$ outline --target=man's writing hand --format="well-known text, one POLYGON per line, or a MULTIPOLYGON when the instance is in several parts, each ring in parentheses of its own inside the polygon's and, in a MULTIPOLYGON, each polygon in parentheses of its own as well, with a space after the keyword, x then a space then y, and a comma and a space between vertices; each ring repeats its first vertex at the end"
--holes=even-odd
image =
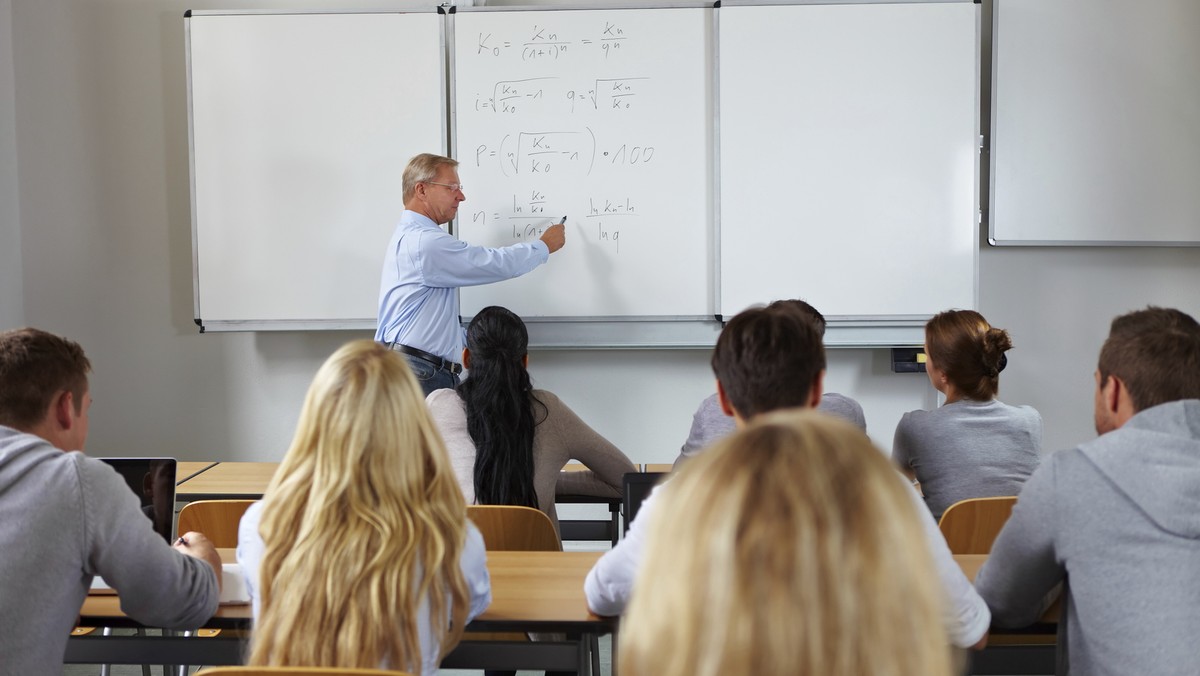
POLYGON ((561 223, 550 226, 543 234, 540 239, 547 245, 550 253, 554 253, 565 245, 565 225, 561 223))

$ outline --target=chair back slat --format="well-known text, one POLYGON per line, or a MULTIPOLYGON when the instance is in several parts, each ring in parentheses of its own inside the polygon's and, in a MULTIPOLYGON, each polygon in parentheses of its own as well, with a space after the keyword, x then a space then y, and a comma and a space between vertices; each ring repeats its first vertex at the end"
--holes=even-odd
POLYGON ((203 533, 217 548, 233 548, 237 546, 239 522, 246 511, 255 501, 251 500, 207 500, 188 503, 180 512, 178 518, 177 533, 181 534, 191 531, 203 533))
POLYGON ((561 543, 548 516, 539 510, 522 506, 469 505, 467 509, 468 516, 480 531, 485 542, 486 549, 492 551, 562 551, 561 543))
POLYGON ((952 553, 957 555, 964 554, 989 554, 993 543, 1002 528, 1009 518, 1017 499, 1014 495, 1000 497, 976 498, 959 501, 947 508, 939 522, 939 527, 952 553))

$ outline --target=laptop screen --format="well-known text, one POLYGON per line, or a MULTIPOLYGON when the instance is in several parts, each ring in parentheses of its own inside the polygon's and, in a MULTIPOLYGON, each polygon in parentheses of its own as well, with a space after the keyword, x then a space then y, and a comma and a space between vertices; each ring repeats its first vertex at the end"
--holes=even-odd
POLYGON ((110 465, 124 478, 126 483, 142 505, 142 513, 153 523, 155 531, 169 543, 173 540, 173 525, 177 466, 175 458, 99 458, 104 462, 110 465))

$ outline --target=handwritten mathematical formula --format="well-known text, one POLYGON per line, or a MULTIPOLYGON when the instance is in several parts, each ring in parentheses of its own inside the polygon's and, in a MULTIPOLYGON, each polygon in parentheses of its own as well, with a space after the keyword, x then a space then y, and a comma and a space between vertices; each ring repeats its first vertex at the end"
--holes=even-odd
POLYGON ((622 53, 624 43, 630 39, 622 25, 609 21, 598 22, 586 35, 572 36, 569 32, 561 31, 542 25, 534 24, 531 29, 514 39, 502 39, 490 33, 479 32, 474 55, 486 58, 495 58, 517 56, 523 61, 554 60, 580 54, 599 51, 605 59, 622 53))
POLYGON ((599 143, 591 127, 573 131, 523 131, 507 134, 497 144, 478 144, 474 150, 475 166, 481 168, 498 167, 505 177, 546 174, 590 175, 599 167, 628 167, 651 164, 656 158, 655 146, 625 142, 599 143))
POLYGON ((497 81, 489 92, 475 93, 473 105, 475 111, 508 114, 535 112, 627 111, 635 108, 639 95, 644 96, 649 77, 600 78, 572 81, 565 78, 549 77, 497 81))
MULTIPOLYGON (((558 211, 575 210, 558 203, 552 206, 546 192, 534 188, 524 196, 512 195, 511 206, 505 211, 496 210, 491 212, 482 209, 471 213, 471 224, 481 227, 499 226, 504 229, 504 236, 515 242, 530 241, 540 238, 551 225, 558 222, 558 211)), ((581 234, 587 239, 611 245, 614 253, 620 253, 621 225, 614 225, 614 219, 621 223, 630 223, 617 217, 638 217, 638 208, 631 197, 604 197, 590 196, 583 223, 570 234, 581 234)))

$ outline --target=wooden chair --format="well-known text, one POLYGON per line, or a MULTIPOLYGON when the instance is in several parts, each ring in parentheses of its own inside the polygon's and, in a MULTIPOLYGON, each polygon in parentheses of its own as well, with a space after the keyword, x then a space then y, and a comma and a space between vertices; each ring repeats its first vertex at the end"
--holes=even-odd
POLYGON ((225 667, 210 667, 197 672, 194 676, 298 676, 331 675, 335 674, 350 676, 413 676, 408 672, 373 669, 362 669, 319 667, 267 667, 227 666, 225 667))
POLYGON ((239 523, 244 513, 255 501, 251 500, 205 500, 188 503, 183 507, 178 516, 177 533, 181 534, 191 531, 203 533, 217 548, 237 548, 239 523))
POLYGON ((944 512, 939 522, 939 527, 952 553, 957 555, 974 554, 989 554, 993 543, 1002 528, 1010 516, 1017 499, 1015 496, 966 499, 953 504, 944 512))
MULTIPOLYGON (((562 545, 549 517, 539 510, 523 506, 470 505, 466 508, 468 516, 480 531, 483 537, 486 549, 490 551, 561 551, 562 545)), ((471 641, 518 641, 529 640, 524 633, 478 633, 474 632, 469 635, 471 641)), ((599 675, 599 660, 598 637, 589 635, 586 639, 592 658, 592 674, 599 675)))
POLYGON ((518 506, 476 505, 468 505, 467 514, 482 534, 486 549, 492 551, 561 551, 562 545, 549 517, 538 509, 518 506))

